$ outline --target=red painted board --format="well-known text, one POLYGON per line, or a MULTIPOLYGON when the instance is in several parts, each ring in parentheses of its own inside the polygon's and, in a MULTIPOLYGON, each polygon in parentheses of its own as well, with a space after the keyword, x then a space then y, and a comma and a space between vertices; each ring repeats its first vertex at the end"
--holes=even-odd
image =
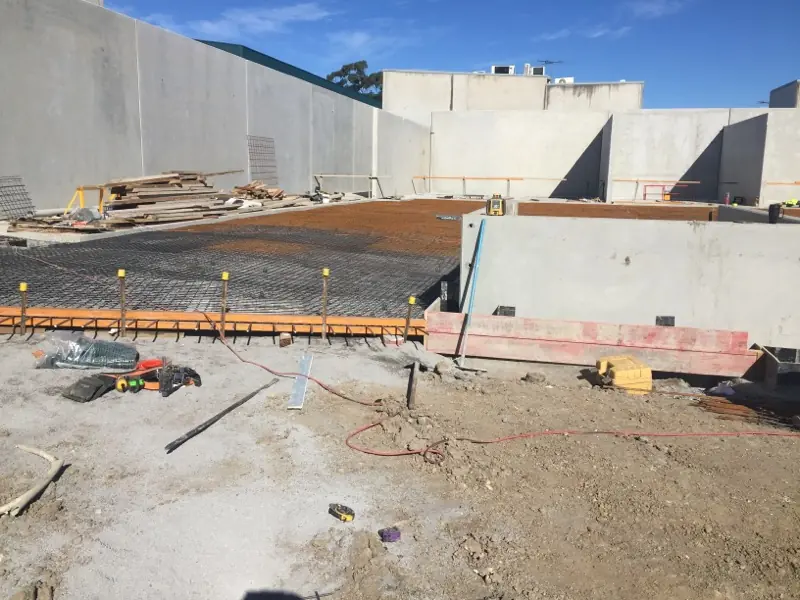
MULTIPOLYGON (((598 358, 603 356, 625 354, 638 358, 656 371, 738 377, 743 376, 757 360, 757 353, 732 354, 660 349, 624 347, 611 345, 496 337, 485 336, 471 332, 468 337, 466 356, 477 357, 594 366, 598 358)), ((426 350, 448 355, 455 355, 460 334, 432 332, 429 328, 426 341, 426 350)))
MULTIPOLYGON (((594 322, 563 321, 481 315, 473 315, 468 334, 468 349, 473 336, 481 335, 509 339, 517 339, 616 346, 619 350, 628 348, 659 349, 743 354, 748 351, 748 332, 677 327, 670 327, 600 323, 594 322)), ((426 314, 428 335, 445 334, 460 334, 465 314, 457 313, 431 312, 426 314)))

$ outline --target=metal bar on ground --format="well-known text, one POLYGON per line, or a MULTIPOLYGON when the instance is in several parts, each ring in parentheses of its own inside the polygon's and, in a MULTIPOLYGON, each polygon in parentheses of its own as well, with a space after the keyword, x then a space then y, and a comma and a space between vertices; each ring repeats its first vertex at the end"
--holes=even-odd
POLYGON ((313 358, 312 354, 305 353, 301 359, 298 372, 301 373, 295 379, 287 407, 287 409, 294 410, 299 410, 303 408, 308 385, 308 378, 310 374, 313 358))
POLYGON ((179 438, 168 444, 165 447, 167 454, 172 452, 186 442, 207 429, 212 425, 237 408, 241 406, 262 391, 270 387, 278 382, 279 378, 274 379, 218 413, 206 421, 191 430, 179 438))
POLYGON ((20 297, 20 331, 23 336, 26 332, 26 321, 27 299, 27 283, 22 281, 19 285, 20 297))
POLYGON ((407 394, 407 408, 411 410, 415 409, 417 382, 417 375, 420 363, 416 360, 412 365, 410 370, 407 394))

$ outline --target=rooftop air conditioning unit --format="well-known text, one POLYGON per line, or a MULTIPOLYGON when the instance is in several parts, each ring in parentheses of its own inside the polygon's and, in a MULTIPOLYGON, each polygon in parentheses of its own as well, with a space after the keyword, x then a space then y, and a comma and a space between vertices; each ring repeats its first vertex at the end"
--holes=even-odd
POLYGON ((492 74, 498 74, 515 75, 515 65, 492 65, 491 70, 492 74))
POLYGON ((555 78, 554 84, 574 84, 576 78, 572 77, 558 77, 560 78, 555 78))
POLYGON ((527 63, 524 66, 524 70, 523 74, 526 76, 545 76, 545 66, 533 66, 527 63))

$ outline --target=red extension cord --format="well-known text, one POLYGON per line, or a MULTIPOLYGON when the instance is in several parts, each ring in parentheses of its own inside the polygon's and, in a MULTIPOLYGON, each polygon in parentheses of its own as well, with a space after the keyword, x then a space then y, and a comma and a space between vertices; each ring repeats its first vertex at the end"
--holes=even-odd
MULTIPOLYGON (((437 447, 450 440, 467 442, 484 445, 545 436, 598 435, 624 437, 682 438, 695 437, 767 437, 800 438, 800 433, 780 431, 699 432, 647 432, 620 430, 606 430, 600 431, 567 429, 538 431, 515 434, 498 438, 484 440, 465 437, 445 438, 419 450, 382 451, 355 445, 351 440, 364 432, 380 425, 392 417, 386 417, 378 421, 364 425, 351 432, 345 439, 345 444, 351 449, 374 456, 389 457, 420 455, 430 462, 440 462, 444 457, 444 452, 437 447)), ((343 399, 370 407, 380 406, 380 401, 366 402, 349 397, 315 378, 298 373, 278 372, 264 365, 245 359, 220 335, 219 339, 241 362, 258 367, 277 377, 306 377, 327 391, 343 399)))

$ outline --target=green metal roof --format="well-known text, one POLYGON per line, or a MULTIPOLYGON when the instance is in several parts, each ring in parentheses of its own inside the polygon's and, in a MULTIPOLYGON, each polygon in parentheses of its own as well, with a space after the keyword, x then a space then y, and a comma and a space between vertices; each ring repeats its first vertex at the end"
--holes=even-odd
POLYGON ((195 40, 230 53, 234 55, 249 61, 294 77, 371 106, 382 109, 382 102, 365 96, 356 92, 346 89, 312 73, 256 51, 243 45, 205 40, 195 40))

